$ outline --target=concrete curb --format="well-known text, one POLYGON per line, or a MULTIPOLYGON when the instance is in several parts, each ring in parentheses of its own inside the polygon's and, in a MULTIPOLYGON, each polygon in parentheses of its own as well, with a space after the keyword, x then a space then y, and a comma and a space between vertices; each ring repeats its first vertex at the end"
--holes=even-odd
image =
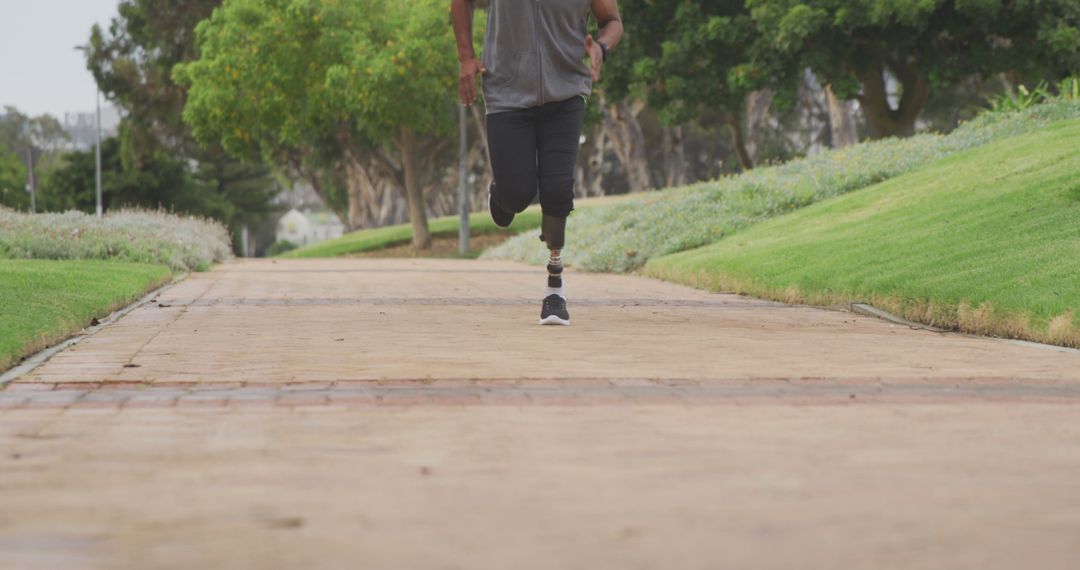
POLYGON ((970 338, 991 338, 1019 346, 1064 353, 1080 354, 1080 350, 1072 348, 1014 339, 1005 339, 998 337, 989 337, 948 330, 907 320, 867 304, 863 303, 851 303, 848 308, 851 312, 865 316, 878 318, 894 324, 907 326, 913 329, 922 330, 937 333, 951 333, 970 338))
POLYGON ((104 319, 100 320, 98 325, 87 328, 80 334, 56 345, 45 349, 27 358, 23 362, 0 375, 0 390, 4 389, 7 385, 32 371, 46 362, 54 355, 76 345, 91 336, 138 308, 148 303, 165 291, 180 283, 188 277, 187 272, 152 291, 133 303, 114 312, 104 319))
POLYGON ((867 304, 861 303, 852 303, 848 306, 851 312, 865 316, 878 318, 889 322, 895 324, 907 326, 913 329, 922 330, 939 333, 955 332, 907 320, 867 304))

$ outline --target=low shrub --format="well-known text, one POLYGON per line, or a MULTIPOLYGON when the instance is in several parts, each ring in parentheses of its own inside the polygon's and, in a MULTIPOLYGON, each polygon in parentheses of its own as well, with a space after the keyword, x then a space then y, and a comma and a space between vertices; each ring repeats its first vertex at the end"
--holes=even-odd
POLYGON ((274 257, 296 249, 300 246, 288 240, 279 240, 270 245, 267 249, 265 255, 267 257, 274 257))
POLYGON ((221 224, 208 219, 176 215, 158 211, 124 210, 110 213, 101 218, 75 211, 59 214, 27 214, 0 207, 0 258, 69 260, 102 259, 163 264, 175 271, 205 270, 213 263, 232 258, 229 233, 221 224))

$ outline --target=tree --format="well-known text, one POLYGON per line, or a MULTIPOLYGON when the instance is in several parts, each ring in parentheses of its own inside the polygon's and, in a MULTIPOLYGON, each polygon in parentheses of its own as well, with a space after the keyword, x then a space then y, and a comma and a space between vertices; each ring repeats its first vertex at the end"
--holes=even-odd
MULTIPOLYGON (((199 22, 209 17, 223 0, 122 0, 107 33, 95 25, 92 34, 88 64, 100 87, 107 97, 126 111, 120 131, 119 160, 118 168, 125 180, 137 179, 141 170, 154 173, 152 179, 179 168, 184 172, 173 172, 171 184, 160 178, 152 191, 153 199, 134 201, 213 217, 230 226, 235 234, 242 226, 258 224, 271 211, 271 201, 278 189, 276 181, 258 156, 232 157, 217 145, 200 145, 193 138, 181 115, 187 99, 186 89, 172 80, 172 70, 175 65, 196 59, 195 29, 199 22), (205 192, 206 196, 193 196, 193 192, 205 192)), ((113 197, 127 196, 125 190, 113 197)))
POLYGON ((793 90, 796 77, 790 67, 781 67, 781 60, 768 58, 759 51, 757 32, 743 0, 623 0, 620 4, 626 17, 627 41, 605 71, 607 92, 613 99, 622 99, 629 95, 645 98, 667 124, 683 124, 707 111, 721 114, 731 130, 733 143, 743 169, 752 168, 753 161, 748 150, 743 124, 747 97, 755 91, 767 88, 793 90))
POLYGON ((0 206, 17 209, 23 209, 28 208, 29 198, 26 188, 27 175, 25 165, 16 154, 0 146, 0 206))
POLYGON ((398 174, 408 200, 414 247, 423 249, 431 246, 422 189, 434 171, 433 155, 447 145, 452 116, 456 61, 445 2, 438 0, 395 1, 391 0, 232 0, 221 7, 197 29, 200 59, 175 68, 175 79, 191 89, 183 117, 201 142, 219 142, 228 151, 240 156, 257 152, 280 161, 288 159, 300 167, 326 161, 342 164, 350 201, 358 198, 370 184, 373 155, 386 170, 398 174))
MULTIPOLYGON (((163 208, 181 213, 209 215, 219 219, 228 219, 234 206, 230 201, 208 190, 192 176, 185 161, 163 152, 148 155, 136 169, 124 164, 123 138, 117 137, 104 139, 102 146, 103 202, 106 209, 137 207, 153 209, 163 208)), ((90 150, 66 153, 53 174, 42 186, 39 196, 43 209, 54 211, 75 209, 89 211, 95 208, 95 151, 90 150)))
POLYGON ((107 33, 97 26, 92 30, 89 64, 99 86, 108 98, 127 111, 127 132, 139 150, 151 152, 161 148, 190 150, 191 139, 181 117, 186 97, 186 90, 171 80, 172 69, 176 64, 194 60, 197 55, 195 43, 195 27, 222 4, 222 0, 123 0, 118 7, 118 16, 112 20, 107 33))
POLYGON ((35 117, 31 117, 22 113, 12 106, 6 106, 0 117, 0 147, 20 156, 25 160, 26 154, 30 148, 34 148, 35 168, 49 169, 64 151, 71 138, 57 118, 47 114, 35 117))
POLYGON ((973 75, 988 76, 1002 71, 1016 77, 1054 78, 1080 69, 1080 4, 1074 0, 931 0, 911 1, 879 0, 746 0, 759 33, 777 55, 814 70, 840 99, 858 99, 873 138, 913 135, 916 122, 934 89, 954 85, 973 75), (899 85, 899 94, 894 103, 888 88, 891 79, 899 85))

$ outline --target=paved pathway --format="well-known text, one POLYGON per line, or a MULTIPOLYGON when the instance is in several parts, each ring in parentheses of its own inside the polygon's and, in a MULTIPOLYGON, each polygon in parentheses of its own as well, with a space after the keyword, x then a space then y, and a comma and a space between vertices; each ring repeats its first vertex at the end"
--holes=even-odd
POLYGON ((512 264, 444 261, 367 260, 234 263, 190 278, 0 392, 0 568, 888 568, 1076 568, 1080 558, 1080 355, 996 341, 920 331, 850 314, 790 307, 630 277, 571 274, 573 327, 535 327, 539 270, 512 264))

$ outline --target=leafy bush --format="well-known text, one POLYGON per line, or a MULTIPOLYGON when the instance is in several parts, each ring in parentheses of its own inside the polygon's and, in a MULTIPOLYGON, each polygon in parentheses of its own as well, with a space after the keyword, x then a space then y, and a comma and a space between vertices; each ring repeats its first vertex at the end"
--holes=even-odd
POLYGON ((203 270, 216 261, 232 258, 229 234, 223 226, 209 219, 179 216, 157 211, 123 210, 108 214, 99 220, 95 216, 75 211, 59 214, 26 214, 0 207, 0 258, 19 259, 109 259, 135 262, 164 264, 174 271, 203 270))
POLYGON ((1005 93, 989 98, 989 102, 993 111, 1006 113, 1023 111, 1037 105, 1058 99, 1064 101, 1080 101, 1080 77, 1070 77, 1059 82, 1056 87, 1057 96, 1053 94, 1045 80, 1029 90, 1025 85, 1020 85, 1015 94, 1005 93))
POLYGON ((1058 97, 1067 101, 1080 101, 1080 76, 1075 76, 1062 80, 1058 85, 1058 97))
POLYGON ((991 109, 996 112, 1013 112, 1022 111, 1034 106, 1045 102, 1052 97, 1046 82, 1040 82, 1034 89, 1030 90, 1025 85, 1020 85, 1015 94, 1007 93, 1003 93, 990 98, 991 109))
POLYGON ((288 252, 297 249, 299 245, 287 240, 279 240, 270 245, 267 249, 265 255, 267 257, 274 257, 288 252))
MULTIPOLYGON (((827 152, 774 167, 757 169, 741 175, 660 192, 645 193, 628 200, 575 213, 568 227, 568 246, 563 258, 576 267, 591 271, 632 271, 651 258, 712 243, 749 225, 834 196, 854 191, 914 170, 957 153, 995 141, 1040 130, 1054 121, 1080 116, 1080 101, 1057 100, 1016 113, 987 112, 948 135, 924 134, 905 139, 885 139, 827 152)), ((547 253, 529 232, 485 253, 483 257, 521 260, 536 264, 546 263, 547 253)))

